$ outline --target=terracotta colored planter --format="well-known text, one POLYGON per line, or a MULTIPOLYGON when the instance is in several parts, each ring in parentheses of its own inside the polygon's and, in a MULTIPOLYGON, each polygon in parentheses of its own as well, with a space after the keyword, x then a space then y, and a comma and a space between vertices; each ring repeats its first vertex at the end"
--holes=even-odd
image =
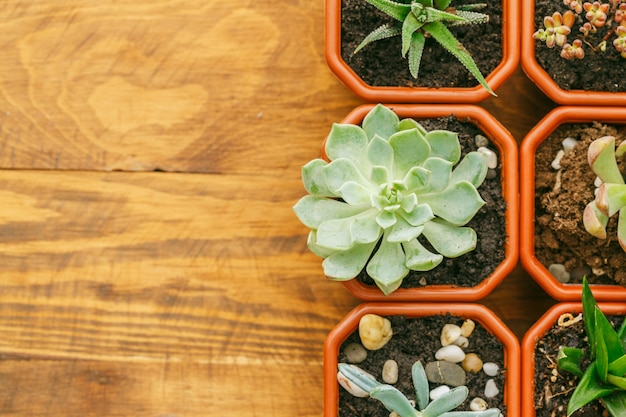
MULTIPOLYGON (((477 103, 489 97, 489 92, 479 85, 471 88, 431 88, 427 87, 371 86, 365 83, 350 67, 343 59, 341 55, 341 0, 326 0, 325 7, 325 50, 326 60, 332 72, 352 91, 361 98, 369 102, 384 103, 402 102, 413 103, 477 103)), ((490 74, 486 74, 485 78, 490 87, 496 91, 511 76, 516 69, 519 62, 520 51, 519 32, 519 0, 503 0, 503 6, 502 61, 490 74)))
MULTIPOLYGON (((519 252, 518 236, 519 232, 518 185, 519 175, 518 171, 517 144, 508 131, 486 111, 480 107, 469 105, 420 105, 402 104, 398 105, 387 105, 403 118, 410 117, 416 120, 454 115, 461 120, 467 119, 476 125, 497 148, 501 159, 503 197, 507 204, 506 217, 506 230, 505 257, 503 261, 494 271, 479 284, 473 287, 459 287, 448 285, 431 285, 414 288, 400 288, 386 296, 375 286, 368 286, 355 279, 343 282, 344 286, 358 298, 368 301, 475 301, 485 297, 511 272, 517 263, 519 252)), ((364 105, 355 109, 343 119, 342 123, 359 124, 374 105, 364 105)))
MULTIPOLYGON (((557 103, 565 105, 593 105, 622 106, 626 105, 626 92, 620 93, 580 90, 565 90, 560 87, 556 83, 544 68, 540 66, 535 57, 535 46, 537 41, 532 38, 532 34, 538 29, 535 26, 535 0, 523 0, 521 8, 522 21, 521 28, 521 63, 524 71, 530 79, 534 81, 539 88, 549 97, 557 103)), ((558 4, 562 4, 561 0, 558 4)))
MULTIPOLYGON (((577 301, 581 299, 581 284, 565 284, 558 282, 538 260, 535 255, 534 227, 535 217, 535 152, 540 143, 562 124, 573 123, 588 123, 594 121, 615 124, 626 124, 626 109, 614 107, 561 107, 553 110, 538 123, 527 135, 523 140, 520 149, 520 257, 522 264, 527 271, 544 290, 555 299, 562 301, 577 301)), ((626 297, 626 288, 618 285, 593 285, 594 296, 599 301, 624 301, 626 297)))
MULTIPOLYGON (((536 415, 534 404, 535 379, 535 363, 534 352, 537 341, 543 337, 563 313, 582 313, 582 303, 567 302, 557 304, 547 311, 528 331, 525 335, 522 342, 522 352, 521 359, 522 366, 521 373, 522 377, 521 390, 521 406, 524 417, 535 417, 536 415)), ((622 315, 626 314, 626 304, 610 303, 598 303, 601 310, 607 315, 622 315)), ((595 297, 597 291, 595 286, 593 289, 595 297)))
POLYGON ((457 316, 471 319, 480 324, 503 344, 505 357, 506 379, 504 390, 504 398, 507 408, 507 417, 521 417, 519 404, 520 396, 519 384, 520 372, 520 349, 518 339, 495 314, 484 306, 475 304, 451 304, 447 305, 431 303, 417 303, 413 304, 399 303, 367 303, 354 308, 329 334, 324 345, 324 417, 334 417, 338 416, 339 387, 336 377, 337 371, 339 350, 341 345, 351 333, 358 329, 359 321, 362 316, 370 313, 383 316, 402 315, 411 318, 438 315, 443 315, 447 313, 457 316))

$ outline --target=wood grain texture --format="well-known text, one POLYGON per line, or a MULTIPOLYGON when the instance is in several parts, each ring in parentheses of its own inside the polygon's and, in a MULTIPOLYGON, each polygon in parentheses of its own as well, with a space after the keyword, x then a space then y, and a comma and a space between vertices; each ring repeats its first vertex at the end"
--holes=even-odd
MULTIPOLYGON (((0 8, 0 241, 0 414, 12 416, 319 416, 322 412, 322 346, 327 333, 358 302, 339 285, 322 277, 321 261, 306 249, 306 231, 290 210, 304 191, 300 181, 300 166, 319 155, 320 145, 332 125, 360 103, 329 71, 323 57, 323 1, 283 0, 228 2, 189 0, 30 1, 4 0, 0 8)), ((519 140, 553 106, 519 70, 499 91, 499 96, 482 103, 519 140)), ((521 338, 535 318, 553 303, 519 266, 483 303, 492 308, 521 338)))

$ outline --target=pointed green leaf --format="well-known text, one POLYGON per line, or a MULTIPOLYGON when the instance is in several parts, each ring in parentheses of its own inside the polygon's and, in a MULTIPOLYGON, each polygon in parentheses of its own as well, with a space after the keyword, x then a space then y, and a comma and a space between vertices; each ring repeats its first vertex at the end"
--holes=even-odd
POLYGON ((359 51, 369 44, 376 41, 400 35, 402 32, 401 27, 391 26, 384 24, 374 30, 367 35, 363 40, 355 49, 352 54, 358 53, 359 51))
POLYGON ((465 386, 458 386, 432 401, 423 411, 423 417, 439 417, 441 414, 451 410, 462 404, 469 394, 469 389, 465 386))
POLYGON ((488 92, 494 96, 497 96, 491 89, 484 78, 470 54, 459 42, 443 23, 439 22, 433 22, 427 24, 423 27, 426 32, 430 33, 433 38, 460 61, 488 92))
POLYGON ((378 249, 367 265, 366 270, 368 274, 375 282, 386 296, 397 289, 409 271, 405 264, 405 256, 401 244, 387 241, 387 234, 385 234, 378 249))
POLYGON ((621 375, 626 375, 626 355, 624 355, 619 358, 613 361, 609 364, 608 370, 611 374, 620 376, 621 375))
POLYGON ((595 362, 593 362, 584 373, 572 395, 568 404, 567 414, 570 415, 575 411, 596 399, 605 397, 613 392, 615 388, 604 387, 599 384, 596 378, 596 369, 595 362))
POLYGON ((413 364, 411 372, 413 384, 415 389, 417 406, 419 410, 423 410, 428 404, 429 400, 429 385, 425 371, 423 366, 419 360, 413 364))
POLYGON ((618 337, 620 338, 622 345, 626 352, 626 319, 623 319, 619 329, 618 332, 618 337))
POLYGON ((445 220, 453 225, 462 226, 469 222, 485 203, 476 189, 472 184, 466 181, 462 181, 450 186, 441 192, 421 195, 419 201, 429 205, 435 215, 445 220))
POLYGON ((475 249, 477 239, 476 232, 472 229, 468 227, 460 227, 447 224, 443 221, 433 220, 426 223, 422 233, 432 245, 436 251, 449 258, 454 258, 462 255, 475 249))
POLYGON ((399 3, 389 0, 366 0, 366 1, 393 18, 399 21, 403 21, 410 12, 411 10, 411 6, 407 4, 399 3))
POLYGON ((417 31, 412 34, 409 46, 408 52, 409 70, 413 78, 417 79, 419 74, 419 70, 424 49, 426 37, 422 31, 417 31))
POLYGON ((605 407, 611 416, 615 417, 622 416, 626 416, 626 392, 616 392, 603 398, 603 402, 605 407))
POLYGON ((617 333, 601 310, 596 305, 594 314, 595 314, 596 344, 600 338, 606 347, 607 359, 607 371, 608 369, 608 363, 615 361, 624 355, 624 351, 617 333))
POLYGON ((416 239, 413 240, 402 244, 406 255, 406 264, 409 269, 417 271, 427 271, 431 270, 440 264, 443 259, 442 255, 433 253, 428 250, 416 239))
POLYGON ((430 146, 417 129, 400 131, 390 137, 389 142, 393 149, 394 153, 394 178, 403 179, 410 169, 421 164, 430 155, 430 146))
POLYGON ((350 217, 363 211, 362 207, 351 206, 345 203, 335 200, 308 195, 301 198, 293 207, 294 212, 300 221, 306 226, 312 229, 317 229, 322 222, 333 219, 350 217))
POLYGON ((444 130, 434 130, 427 133, 426 138, 431 147, 431 157, 438 157, 455 164, 460 160, 461 153, 461 149, 457 134, 458 133, 444 130))
POLYGON ((585 331, 587 336, 590 349, 590 357, 593 361, 595 358, 596 334, 595 329, 595 321, 594 317, 595 313, 595 309, 597 305, 589 286, 587 279, 583 276, 582 291, 582 302, 585 331))
POLYGON ((561 347, 558 353, 557 358, 557 363, 559 368, 572 374, 580 377, 583 373, 580 367, 580 363, 582 358, 584 354, 582 349, 577 348, 565 347, 561 347))
POLYGON ((392 410, 402 417, 420 417, 416 410, 412 406, 408 399, 398 390, 392 386, 384 384, 371 389, 370 397, 379 400, 388 410, 392 410))
POLYGON ((451 182, 468 181, 475 187, 479 187, 483 182, 486 177, 488 169, 483 155, 478 152, 469 152, 454 169, 452 173, 451 182))
POLYGON ((336 280, 348 280, 357 276, 365 266, 377 242, 367 244, 356 244, 350 250, 335 253, 324 260, 322 264, 325 275, 331 279, 336 280))
POLYGON ((608 374, 607 377, 607 383, 608 383, 616 387, 621 390, 626 390, 626 378, 622 376, 617 376, 612 374, 608 374))
POLYGON ((376 135, 385 140, 388 141, 391 136, 398 131, 398 126, 400 122, 398 116, 390 108, 380 104, 378 104, 372 108, 364 118, 362 123, 363 129, 369 139, 373 139, 376 135))
POLYGON ((448 26, 468 25, 477 24, 483 24, 489 22, 489 15, 472 11, 460 10, 457 7, 456 13, 459 17, 463 17, 464 21, 460 21, 454 22, 449 23, 448 26))
POLYGON ((424 23, 418 21, 416 17, 413 13, 409 13, 404 20, 402 26, 402 56, 405 57, 413 40, 413 36, 419 29, 424 23))

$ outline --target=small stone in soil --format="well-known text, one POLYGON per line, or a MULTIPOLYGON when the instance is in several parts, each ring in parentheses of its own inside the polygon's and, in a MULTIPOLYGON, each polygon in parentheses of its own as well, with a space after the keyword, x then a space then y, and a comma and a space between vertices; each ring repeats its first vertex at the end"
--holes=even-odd
POLYGON ((566 283, 570 281, 570 273, 566 270, 564 265, 560 264, 551 264, 548 269, 548 270, 557 280, 558 281, 562 283, 566 283))
POLYGON ((499 367, 496 363, 492 362, 485 362, 483 365, 483 371, 486 375, 490 376, 494 376, 498 375, 499 367))
POLYGON ((490 398, 494 397, 499 394, 499 390, 494 380, 493 379, 489 379, 486 383, 484 392, 485 396, 485 397, 490 398))
POLYGON ((482 411, 487 410, 488 406, 487 402, 483 399, 479 397, 476 397, 471 400, 469 407, 471 411, 482 411))
POLYGON ((435 400, 443 395, 447 393, 452 389, 446 385, 441 385, 431 390, 429 394, 430 399, 434 401, 435 400))
POLYGON ((560 163, 565 153, 564 150, 559 150, 556 155, 553 161, 552 160, 551 167, 555 170, 559 170, 561 167, 560 163))
POLYGON ((495 169, 498 165, 497 156, 494 151, 488 148, 484 147, 479 147, 477 151, 481 153, 485 156, 486 163, 488 168, 495 169))
POLYGON ((461 365, 466 372, 476 373, 480 371, 483 366, 483 362, 477 354, 473 353, 469 353, 464 358, 461 365))
POLYGON ((391 339, 393 332, 392 333, 391 323, 388 319, 374 314, 366 314, 360 319, 359 328, 359 336, 364 347, 370 350, 379 350, 391 339))
POLYGON ((367 357, 367 351, 361 344, 355 343, 349 343, 344 349, 344 353, 346 356, 346 361, 349 363, 360 363, 364 361, 367 357))
POLYGON ((566 137, 562 142, 563 149, 566 154, 570 151, 577 145, 578 141, 575 139, 571 137, 566 137))
POLYGON ((391 384, 395 384, 398 379, 398 365, 396 361, 389 359, 384 363, 382 373, 382 378, 386 383, 391 384))
POLYGON ((457 339, 453 344, 460 347, 461 348, 467 348, 469 345, 469 341, 466 337, 462 336, 460 336, 457 339))
POLYGON ((489 144, 489 140, 485 136, 478 134, 476 135, 475 136, 475 143, 477 147, 487 147, 489 144))
POLYGON ((585 276, 589 277, 590 276, 592 272, 590 267, 586 266, 581 266, 583 267, 578 267, 573 269, 570 274, 570 279, 575 282, 582 282, 583 277, 585 276))
POLYGON ((458 365, 447 361, 436 361, 427 363, 425 367, 427 378, 431 383, 444 384, 455 387, 458 386, 465 385, 466 379, 465 371, 458 365))
POLYGON ((458 338, 461 334, 461 329, 459 326, 452 324, 447 324, 443 326, 440 339, 442 346, 447 346, 453 344, 458 338))
POLYGON ((469 319, 466 319, 461 326, 461 335, 467 338, 469 338, 473 332, 475 328, 475 322, 469 319))
POLYGON ((458 346, 453 344, 451 345, 445 346, 439 349, 435 354, 435 358, 439 360, 450 361, 448 362, 458 363, 464 360, 465 354, 463 350, 458 346))

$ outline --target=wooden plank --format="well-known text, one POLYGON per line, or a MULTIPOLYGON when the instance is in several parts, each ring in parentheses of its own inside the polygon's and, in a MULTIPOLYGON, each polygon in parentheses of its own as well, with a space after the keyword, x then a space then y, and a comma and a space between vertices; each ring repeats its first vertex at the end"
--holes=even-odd
POLYGON ((239 3, 196 0, 176 1, 133 0, 101 3, 95 0, 72 2, 5 0, 0 7, 0 46, 4 54, 0 64, 0 168, 208 172, 213 173, 255 173, 262 167, 268 174, 281 175, 286 171, 295 172, 327 134, 331 125, 359 102, 329 71, 323 57, 323 2, 281 1, 239 3))

